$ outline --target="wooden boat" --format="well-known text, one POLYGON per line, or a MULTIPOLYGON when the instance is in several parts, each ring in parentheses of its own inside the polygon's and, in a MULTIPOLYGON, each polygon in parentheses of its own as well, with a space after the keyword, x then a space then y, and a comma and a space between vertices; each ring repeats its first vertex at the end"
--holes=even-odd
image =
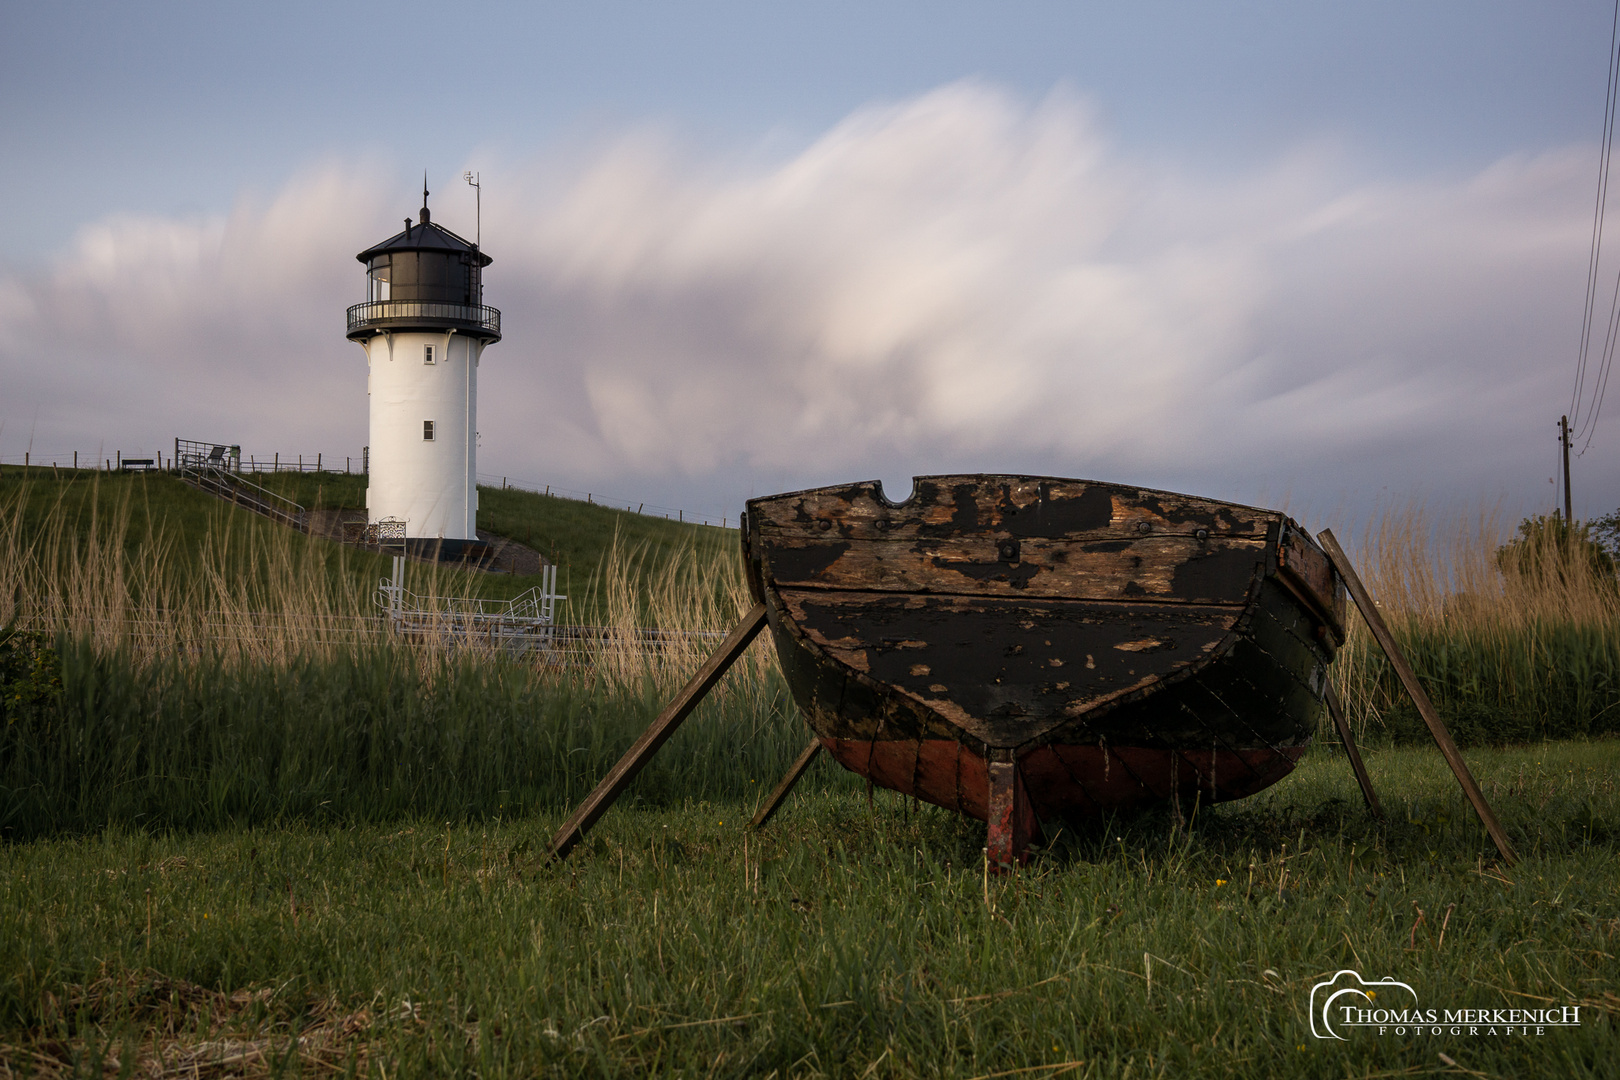
POLYGON ((1167 800, 1212 802, 1247 797, 1287 775, 1308 746, 1324 704, 1327 668, 1343 638, 1344 592, 1328 558, 1306 532, 1283 513, 1119 484, 1045 477, 977 474, 918 478, 907 501, 890 503, 878 482, 853 483, 755 499, 748 502, 742 540, 752 591, 764 606, 786 679, 822 746, 843 765, 879 785, 989 822, 989 856, 1001 865, 1023 860, 1043 821, 1167 800))

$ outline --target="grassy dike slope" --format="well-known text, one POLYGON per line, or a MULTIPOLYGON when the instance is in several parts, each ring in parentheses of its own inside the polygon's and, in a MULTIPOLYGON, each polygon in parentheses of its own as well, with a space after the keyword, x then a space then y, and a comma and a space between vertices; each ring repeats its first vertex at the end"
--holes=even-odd
MULTIPOLYGON (((520 489, 479 486, 478 528, 527 545, 558 564, 565 578, 582 587, 598 574, 616 536, 622 550, 639 552, 653 570, 693 545, 737 545, 736 531, 674 521, 520 489)), ((255 478, 271 489, 308 507, 363 509, 366 477, 357 475, 280 473, 255 478)))
MULTIPOLYGON (((225 560, 220 569, 267 586, 276 562, 261 557, 267 549, 295 544, 304 570, 316 567, 336 586, 351 590, 367 604, 377 581, 389 575, 389 557, 306 537, 196 490, 165 473, 108 473, 9 466, 0 471, 0 516, 14 522, 17 541, 41 550, 83 547, 94 539, 105 555, 118 554, 128 566, 151 564, 154 554, 176 583, 196 577, 208 554, 225 560)), ((709 558, 736 550, 736 531, 670 521, 522 490, 481 487, 478 527, 528 545, 560 565, 559 588, 576 600, 561 616, 567 621, 590 621, 601 614, 590 599, 610 557, 634 561, 640 571, 655 576, 686 552, 709 558)), ((310 509, 363 509, 366 477, 360 475, 283 473, 251 477, 267 488, 310 509)), ((453 576, 458 595, 511 596, 540 584, 539 576, 441 574, 435 583, 449 589, 453 576)))

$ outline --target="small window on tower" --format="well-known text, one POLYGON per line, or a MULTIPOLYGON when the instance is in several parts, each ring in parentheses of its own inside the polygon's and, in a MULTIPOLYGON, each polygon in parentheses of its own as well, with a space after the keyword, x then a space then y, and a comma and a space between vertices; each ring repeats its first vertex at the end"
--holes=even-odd
POLYGON ((430 365, 435 364, 435 346, 431 344, 424 345, 424 363, 430 365))
POLYGON ((423 437, 424 441, 434 441, 434 420, 423 420, 423 437))

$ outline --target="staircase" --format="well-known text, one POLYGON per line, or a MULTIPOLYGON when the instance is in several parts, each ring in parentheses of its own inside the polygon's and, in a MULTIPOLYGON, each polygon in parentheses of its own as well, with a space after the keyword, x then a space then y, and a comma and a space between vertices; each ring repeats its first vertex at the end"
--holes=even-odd
POLYGON ((305 532, 309 532, 309 515, 303 506, 244 478, 238 471, 240 454, 238 448, 219 444, 177 439, 174 459, 178 476, 183 482, 285 525, 305 532))

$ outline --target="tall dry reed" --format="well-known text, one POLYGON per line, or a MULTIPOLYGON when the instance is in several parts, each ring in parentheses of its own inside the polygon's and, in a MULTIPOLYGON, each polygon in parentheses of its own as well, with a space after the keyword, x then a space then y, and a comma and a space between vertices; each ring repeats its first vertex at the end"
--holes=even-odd
MULTIPOLYGON (((71 495, 47 485, 0 485, 0 621, 52 636, 61 692, 55 699, 0 711, 0 837, 96 829, 111 821, 184 828, 296 818, 384 818, 401 814, 490 815, 572 805, 594 785, 732 624, 746 599, 737 554, 727 545, 697 544, 661 561, 615 543, 596 578, 574 604, 597 624, 603 644, 558 666, 555 653, 506 653, 495 639, 431 634, 407 640, 392 634, 371 596, 388 562, 308 537, 221 504, 198 517, 196 501, 164 482, 191 507, 192 518, 131 494, 133 485, 97 487, 87 478, 71 495), (648 650, 641 630, 709 631, 648 650)), ((803 744, 804 732, 763 640, 692 717, 626 797, 658 803, 748 795, 781 772, 803 744)), ((405 583, 417 596, 465 597, 502 579, 411 562, 405 583)))
MULTIPOLYGON (((1351 545, 1351 558, 1432 697, 1468 741, 1505 741, 1542 736, 1606 732, 1620 728, 1620 609, 1614 576, 1593 565, 1573 544, 1548 544, 1540 549, 1538 563, 1503 566, 1497 553, 1510 534, 1498 510, 1486 509, 1439 518, 1421 504, 1408 504, 1380 513, 1351 545)), ((1402 737, 1421 733, 1389 666, 1360 618, 1352 612, 1347 645, 1332 667, 1335 682, 1359 729, 1402 737)))
MULTIPOLYGON (((616 531, 598 572, 588 584, 581 608, 599 618, 607 634, 594 666, 600 678, 619 684, 633 684, 649 678, 663 685, 683 683, 717 646, 718 636, 728 633, 753 604, 744 576, 740 550, 728 533, 724 538, 698 537, 659 564, 652 562, 647 547, 626 545, 616 531), (649 649, 643 631, 651 627, 678 632, 649 649)), ((776 671, 768 635, 762 635, 737 663, 730 685, 760 685, 776 671)))
POLYGON ((293 655, 354 645, 366 637, 368 605, 351 585, 355 575, 346 553, 222 503, 210 507, 200 523, 169 516, 166 504, 144 501, 145 490, 128 481, 104 483, 97 473, 62 484, 34 484, 26 478, 0 489, 0 623, 81 639, 99 650, 123 650, 143 660, 172 655, 209 653, 246 661, 283 662, 293 655))

